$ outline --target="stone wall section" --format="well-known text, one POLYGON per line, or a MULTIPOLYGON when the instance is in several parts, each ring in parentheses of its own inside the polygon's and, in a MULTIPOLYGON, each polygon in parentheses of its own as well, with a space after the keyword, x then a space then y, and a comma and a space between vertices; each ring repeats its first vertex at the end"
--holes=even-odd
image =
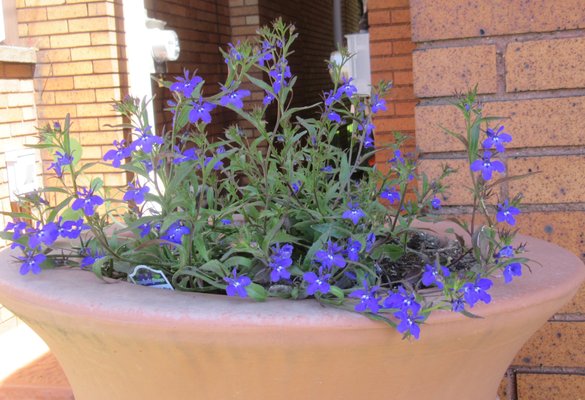
MULTIPOLYGON (((23 44, 38 49, 34 78, 38 120, 40 126, 63 120, 67 113, 71 115, 73 136, 83 145, 83 162, 99 161, 112 146, 112 142, 124 138, 124 132, 120 129, 107 127, 124 122, 112 108, 113 101, 122 99, 127 91, 127 81, 125 49, 123 37, 122 0, 16 0, 19 35, 23 44)), ((106 186, 114 187, 126 186, 126 175, 108 166, 98 165, 88 170, 88 176, 103 179, 106 186)), ((43 152, 45 185, 56 185, 57 181, 54 176, 45 171, 53 160, 51 153, 43 152)))
MULTIPOLYGON (((505 155, 508 173, 513 175, 538 172, 530 178, 505 184, 499 198, 522 193, 525 206, 517 225, 521 232, 557 243, 585 259, 585 187, 582 182, 585 165, 585 120, 582 115, 585 104, 585 17, 582 0, 563 1, 547 0, 528 2, 520 0, 496 0, 491 2, 411 0, 412 39, 417 44, 413 55, 414 93, 419 100, 415 113, 417 147, 421 150, 422 169, 433 175, 444 162, 460 168, 460 172, 450 179, 454 195, 443 199, 447 212, 468 213, 465 189, 468 174, 461 145, 444 134, 439 126, 444 126, 456 131, 462 131, 463 126, 457 110, 451 105, 456 91, 464 91, 476 85, 486 114, 508 117, 502 124, 514 138, 505 155)), ((501 400, 568 399, 582 398, 585 388, 585 359, 582 354, 585 337, 585 287, 574 300, 550 320, 520 352, 511 365, 500 394, 501 400)), ((394 32, 399 28, 386 18, 380 17, 384 32, 394 32)))

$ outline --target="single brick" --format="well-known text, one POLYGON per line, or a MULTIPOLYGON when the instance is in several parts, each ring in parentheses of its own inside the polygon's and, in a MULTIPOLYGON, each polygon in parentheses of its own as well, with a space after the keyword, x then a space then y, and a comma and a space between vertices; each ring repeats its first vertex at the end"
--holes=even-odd
POLYGON ((31 22, 27 24, 27 36, 51 35, 52 34, 67 33, 68 31, 67 21, 63 20, 64 21, 57 21, 35 22, 31 22))
POLYGON ((78 75, 91 74, 96 71, 93 70, 93 66, 91 61, 78 61, 80 62, 56 63, 51 65, 53 75, 58 76, 78 75))
POLYGON ((90 32, 91 42, 92 45, 115 45, 118 43, 117 32, 107 31, 105 32, 90 32))
POLYGON ((415 127, 414 123, 414 119, 409 117, 404 117, 400 118, 395 117, 391 118, 377 118, 375 123, 377 131, 384 132, 392 132, 397 131, 401 132, 406 131, 414 131, 415 127))
POLYGON ((397 10, 392 10, 391 15, 392 24, 393 23, 410 23, 410 10, 408 9, 401 9, 397 10))
POLYGON ((86 4, 67 4, 67 5, 52 7, 47 7, 47 14, 49 20, 57 20, 75 18, 86 17, 88 13, 86 4))
POLYGON ((85 60, 108 59, 113 59, 117 58, 118 54, 118 49, 116 46, 107 45, 103 46, 95 46, 87 47, 71 48, 71 57, 72 61, 85 60))
POLYGON ((69 27, 69 32, 81 32, 104 31, 116 31, 116 18, 109 16, 102 16, 100 17, 94 17, 75 19, 68 21, 69 27))
POLYGON ((549 400, 553 399, 562 400, 581 400, 585 399, 585 375, 557 374, 527 374, 523 373, 517 375, 517 388, 518 400, 549 400))
POLYGON ((585 353, 582 346, 575 346, 579 343, 585 343, 585 322, 548 322, 527 342, 513 360, 512 365, 529 366, 546 366, 579 367, 585 365, 585 353))
POLYGON ((522 193, 524 203, 528 204, 559 203, 577 203, 582 202, 585 195, 585 190, 583 170, 585 163, 585 156, 573 155, 569 156, 561 155, 557 156, 527 157, 513 157, 508 160, 508 173, 513 176, 534 172, 539 172, 524 179, 509 181, 510 194, 522 193))
POLYGON ((73 77, 48 77, 43 79, 41 87, 45 90, 68 90, 73 89, 73 77))
POLYGON ((89 33, 79 33, 75 34, 53 35, 50 38, 50 42, 51 48, 68 48, 84 46, 90 46, 91 42, 89 33))
POLYGON ((121 93, 121 89, 117 88, 107 88, 105 89, 96 89, 95 91, 96 97, 96 101, 99 102, 112 102, 116 100, 120 100, 122 97, 121 93))
POLYGON ((380 25, 389 24, 391 20, 390 17, 390 11, 388 10, 374 10, 368 12, 368 21, 370 26, 375 25, 380 25))
POLYGON ((44 105, 38 108, 38 113, 39 119, 50 119, 59 120, 63 119, 65 115, 69 113, 72 118, 76 117, 76 112, 75 107, 71 107, 70 105, 44 105))
POLYGON ((91 104, 77 104, 76 108, 77 110, 77 115, 81 116, 94 117, 104 116, 116 114, 116 112, 113 108, 111 103, 95 103, 91 104))
POLYGON ((481 2, 465 0, 436 1, 432 0, 410 0, 412 16, 413 32, 413 40, 420 42, 446 39, 501 35, 519 33, 557 31, 571 29, 577 29, 585 27, 585 17, 582 0, 564 0, 560 3, 556 0, 527 1, 523 0, 494 0, 481 2))
POLYGON ((17 18, 18 22, 23 23, 23 22, 42 21, 47 20, 47 9, 44 7, 40 8, 31 8, 17 9, 17 18))
POLYGON ((505 55, 506 65, 506 88, 508 92, 574 88, 581 88, 585 86, 585 38, 573 38, 569 39, 562 39, 542 40, 508 44, 505 55))
POLYGON ((398 39, 411 39, 411 29, 410 25, 382 25, 380 26, 375 26, 370 29, 370 41, 376 41, 398 39))
POLYGON ((388 8, 392 8, 409 7, 409 0, 368 0, 368 10, 384 9, 388 8))
MULTIPOLYGON (((55 92, 55 97, 56 103, 61 104, 70 104, 74 105, 78 103, 92 103, 96 101, 95 92, 93 89, 89 89, 85 90, 79 90, 63 91, 55 92)), ((78 115, 84 115, 80 113, 78 109, 78 115)))
MULTIPOLYGON (((484 102, 484 115, 496 116, 504 118, 500 123, 505 126, 505 131, 512 135, 513 139, 506 147, 515 148, 557 146, 570 146, 585 145, 585 121, 580 116, 585 114, 585 96, 558 98, 522 100, 501 102, 484 102)), ((429 152, 460 151, 464 149, 459 141, 443 133, 441 126, 456 132, 464 134, 464 118, 462 112, 452 105, 419 105, 416 110, 417 140, 422 152, 429 152)))
POLYGON ((77 76, 73 77, 76 89, 95 88, 99 88, 116 87, 120 86, 120 79, 119 75, 109 74, 101 74, 103 75, 81 76, 77 76))
POLYGON ((400 40, 392 42, 392 54, 396 55, 411 54, 414 50, 416 48, 416 44, 413 42, 409 40, 400 40))
POLYGON ((451 96, 456 92, 463 92, 476 85, 478 86, 478 93, 495 93, 497 88, 496 53, 495 45, 486 45, 478 46, 447 48, 441 48, 415 51, 413 55, 414 61, 414 90, 417 97, 428 97, 451 96))
POLYGON ((115 10, 115 6, 113 3, 105 2, 101 2, 97 3, 87 3, 88 11, 88 16, 116 16, 115 10))
POLYGON ((392 49, 393 43, 391 42, 377 42, 375 43, 370 43, 370 55, 372 58, 378 56, 388 56, 392 54, 393 54, 392 49))

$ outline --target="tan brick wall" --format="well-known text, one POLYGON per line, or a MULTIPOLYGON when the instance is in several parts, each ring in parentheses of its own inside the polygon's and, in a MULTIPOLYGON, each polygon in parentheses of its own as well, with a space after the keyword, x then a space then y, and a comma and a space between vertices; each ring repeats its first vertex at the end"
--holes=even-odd
MULTIPOLYGON (((35 104, 35 97, 33 77, 34 64, 0 62, 0 211, 11 211, 10 197, 10 191, 15 188, 9 188, 6 161, 6 152, 24 149, 26 144, 36 143, 36 128, 37 122, 35 104)), ((0 230, 12 219, 0 214, 0 230)), ((0 238, 0 248, 8 244, 0 238)), ((38 172, 40 173, 40 163, 38 172)))
MULTIPOLYGON (((110 147, 113 140, 123 138, 123 130, 105 127, 106 125, 123 123, 111 107, 113 100, 121 100, 127 91, 127 80, 123 34, 123 20, 121 0, 16 0, 19 33, 22 40, 29 46, 38 48, 38 63, 35 69, 35 82, 38 124, 42 125, 63 119, 68 112, 71 116, 73 136, 82 143, 84 161, 98 161, 110 147)), ((124 186, 126 181, 125 175, 107 166, 97 166, 87 171, 90 177, 99 177, 109 186, 124 186)), ((44 151, 43 156, 45 171, 53 157, 44 151)), ((56 183, 51 174, 45 173, 45 183, 52 186, 56 183)))
MULTIPOLYGON (((422 153, 423 169, 433 174, 441 163, 448 162, 462 171, 449 179, 455 192, 445 200, 445 205, 460 206, 468 204, 463 186, 468 174, 460 144, 443 133, 439 125, 461 132, 463 127, 457 111, 450 104, 456 91, 464 91, 477 84, 486 114, 509 117, 503 124, 514 139, 507 152, 505 161, 510 174, 539 173, 523 181, 512 181, 503 187, 501 195, 523 193, 525 208, 517 223, 521 232, 554 242, 585 258, 585 192, 582 172, 585 165, 585 121, 582 117, 585 100, 585 72, 583 60, 585 56, 585 19, 582 1, 574 0, 563 1, 545 0, 530 2, 519 0, 498 0, 490 2, 411 0, 412 36, 417 45, 414 54, 414 94, 421 100, 416 109, 416 142, 422 153)), ((583 398, 585 369, 583 346, 585 338, 585 287, 578 295, 532 338, 520 352, 512 364, 500 393, 501 399, 555 399, 565 400, 583 398)), ((375 19, 385 27, 380 36, 399 31, 384 12, 375 19)))

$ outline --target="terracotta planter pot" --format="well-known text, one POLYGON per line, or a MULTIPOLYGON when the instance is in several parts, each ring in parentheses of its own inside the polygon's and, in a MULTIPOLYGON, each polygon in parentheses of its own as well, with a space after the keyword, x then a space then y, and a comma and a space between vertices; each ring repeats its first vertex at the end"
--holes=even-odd
POLYGON ((9 265, 10 251, 0 254, 0 302, 17 314, 45 340, 60 362, 72 386, 77 400, 203 399, 207 400, 256 399, 321 399, 494 400, 499 383, 507 367, 524 342, 557 310, 572 297, 585 277, 585 268, 578 258, 553 244, 530 238, 519 238, 528 242, 529 257, 540 263, 509 286, 499 282, 492 290, 493 304, 477 306, 472 310, 486 318, 472 319, 448 312, 436 312, 423 327, 420 341, 403 341, 400 335, 382 324, 353 313, 323 307, 312 301, 292 301, 272 300, 262 304, 216 295, 190 294, 138 287, 122 282, 107 285, 86 272, 69 269, 46 271, 37 276, 19 276, 17 265, 9 265))

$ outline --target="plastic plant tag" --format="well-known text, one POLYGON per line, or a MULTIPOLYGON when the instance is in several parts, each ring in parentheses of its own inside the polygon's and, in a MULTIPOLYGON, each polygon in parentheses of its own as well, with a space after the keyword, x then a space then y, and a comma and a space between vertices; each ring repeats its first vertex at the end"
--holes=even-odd
POLYGON ((174 289, 162 271, 151 268, 145 265, 137 265, 134 269, 132 273, 128 275, 128 280, 133 283, 144 286, 148 286, 157 288, 174 290, 174 289))

